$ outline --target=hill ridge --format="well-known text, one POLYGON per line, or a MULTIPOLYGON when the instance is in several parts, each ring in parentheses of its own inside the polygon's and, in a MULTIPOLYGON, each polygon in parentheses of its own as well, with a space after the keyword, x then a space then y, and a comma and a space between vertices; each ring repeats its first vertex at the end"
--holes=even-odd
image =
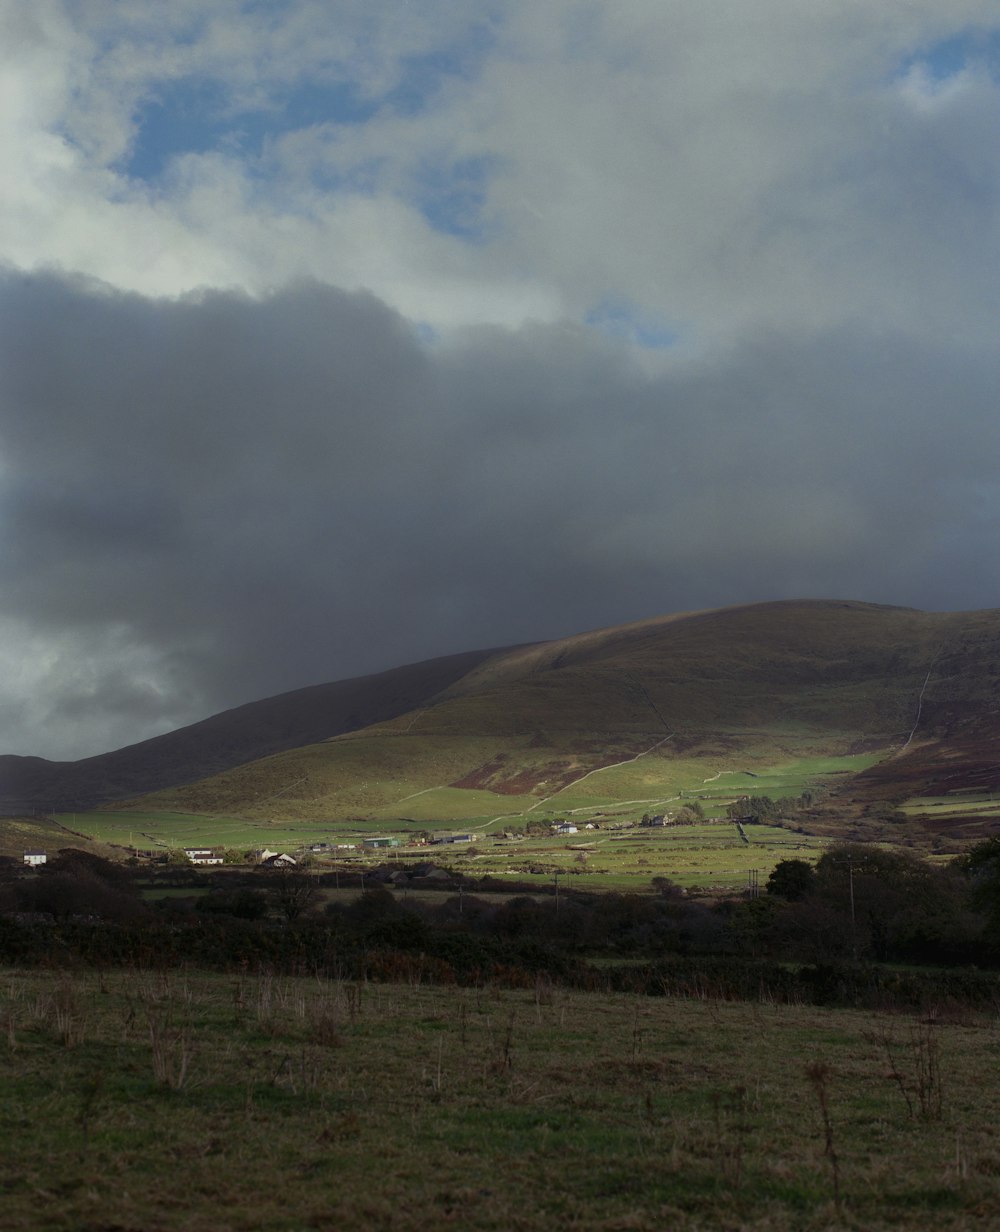
POLYGON ((457 796, 489 812, 490 800, 518 795, 533 810, 541 799, 601 768, 600 787, 609 797, 646 789, 652 797, 720 770, 808 758, 879 757, 879 764, 850 779, 858 797, 900 798, 948 775, 979 784, 998 776, 994 751, 1000 725, 995 686, 1000 686, 1000 611, 945 613, 855 600, 778 600, 656 616, 550 640, 454 655, 248 703, 165 736, 79 763, 55 764, 17 758, 21 791, 65 809, 143 796, 153 807, 265 817, 277 796, 287 816, 390 817, 395 801, 413 795, 458 809, 457 796), (618 770, 656 740, 663 744, 630 771, 618 770))

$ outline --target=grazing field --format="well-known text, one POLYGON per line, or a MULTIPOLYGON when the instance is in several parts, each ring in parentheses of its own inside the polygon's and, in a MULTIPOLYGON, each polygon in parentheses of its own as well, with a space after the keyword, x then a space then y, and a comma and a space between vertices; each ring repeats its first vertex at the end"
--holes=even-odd
POLYGON ((669 877, 683 887, 722 890, 744 887, 753 876, 763 883, 777 862, 786 858, 816 859, 829 840, 801 833, 801 827, 747 826, 743 836, 724 819, 728 804, 747 795, 794 800, 804 792, 824 793, 876 760, 873 754, 805 758, 749 768, 719 769, 707 776, 704 762, 660 759, 598 769, 548 796, 501 794, 475 787, 433 786, 372 781, 361 784, 369 798, 368 808, 358 813, 335 813, 328 819, 282 815, 282 800, 272 800, 273 817, 121 807, 59 817, 63 824, 98 841, 126 848, 169 849, 203 845, 245 851, 265 848, 299 851, 317 843, 357 845, 355 853, 336 852, 336 858, 380 862, 388 853, 361 853, 360 844, 365 837, 394 836, 403 842, 390 859, 433 860, 473 876, 568 875, 579 887, 647 890, 653 877, 669 877), (706 824, 647 829, 636 825, 644 814, 673 813, 692 804, 703 812, 706 824), (416 838, 448 830, 473 832, 478 841, 467 846, 413 846, 416 838), (546 831, 562 819, 579 826, 577 835, 534 833, 510 840, 505 832, 546 831))
POLYGON ((913 797, 900 806, 907 815, 920 815, 930 813, 991 817, 1000 816, 1000 793, 989 791, 979 792, 959 792, 944 796, 935 796, 913 797))
POLYGON ((300 847, 329 836, 330 827, 307 823, 250 821, 241 818, 178 813, 160 810, 127 812, 108 810, 96 810, 91 812, 59 815, 58 820, 65 826, 103 842, 126 848, 152 849, 156 848, 175 849, 200 846, 247 849, 281 845, 300 847))
POLYGON ((683 887, 728 889, 745 887, 753 870, 762 885, 778 861, 792 858, 813 861, 824 851, 827 841, 775 826, 746 825, 746 842, 733 824, 720 821, 652 828, 579 830, 574 834, 541 834, 506 840, 500 828, 479 832, 474 843, 413 846, 412 832, 423 828, 413 820, 406 826, 367 827, 356 822, 320 826, 289 822, 249 822, 240 819, 154 812, 103 812, 74 815, 73 826, 101 841, 129 847, 172 849, 203 845, 246 850, 268 847, 296 850, 315 842, 352 843, 354 852, 330 852, 338 863, 373 865, 389 860, 404 863, 433 861, 473 877, 516 878, 563 875, 579 888, 648 891, 653 877, 666 877, 683 887), (404 844, 401 848, 364 852, 356 845, 372 834, 393 834, 404 844))
POLYGON ((48 1232, 202 1232, 358 1228, 390 1230, 711 1229, 809 1230, 982 1229, 1000 1223, 1000 1109, 993 1081, 1000 1036, 993 1018, 940 1021, 846 1011, 569 992, 546 983, 520 990, 446 988, 194 973, 25 972, 0 971, 3 1228, 48 1232))
POLYGON ((756 870, 762 883, 779 860, 793 858, 814 861, 826 847, 825 842, 775 827, 753 824, 744 828, 749 842, 742 841, 735 826, 724 822, 659 828, 636 828, 623 831, 580 831, 576 834, 532 837, 507 842, 481 840, 443 856, 450 866, 474 876, 518 876, 535 873, 565 876, 575 888, 647 890, 653 877, 665 877, 683 887, 745 887, 750 870, 756 870))

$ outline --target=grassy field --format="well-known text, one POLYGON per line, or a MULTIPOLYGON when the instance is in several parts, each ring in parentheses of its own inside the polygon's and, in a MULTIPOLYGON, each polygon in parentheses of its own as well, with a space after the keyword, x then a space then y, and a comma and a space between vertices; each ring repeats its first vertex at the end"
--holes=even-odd
POLYGON ((750 843, 743 842, 732 824, 711 823, 655 829, 633 829, 619 832, 581 831, 575 835, 532 837, 507 843, 483 840, 442 857, 452 866, 475 875, 522 875, 537 869, 549 874, 562 873, 574 887, 593 889, 647 889, 652 877, 663 876, 682 886, 744 886, 750 870, 757 869, 762 883, 779 860, 791 858, 814 860, 824 851, 825 843, 775 827, 750 825, 746 830, 750 843))
POLYGON ((177 813, 159 810, 128 812, 97 810, 89 813, 61 814, 57 818, 63 825, 105 843, 127 848, 137 847, 143 849, 165 848, 177 849, 189 846, 204 846, 243 849, 283 846, 300 847, 329 836, 331 827, 307 823, 250 821, 240 818, 177 813))
POLYGON ((577 888, 649 891, 653 877, 664 876, 687 888, 742 888, 754 869, 762 885, 778 860, 793 858, 814 861, 826 847, 825 841, 774 826, 750 825, 745 830, 749 842, 744 842, 732 824, 721 822, 621 830, 580 830, 574 835, 545 834, 507 841, 498 825, 488 829, 471 845, 409 846, 409 834, 419 823, 375 829, 352 822, 319 827, 302 823, 255 823, 233 818, 212 818, 163 812, 133 813, 107 811, 66 817, 64 821, 104 842, 149 849, 204 845, 249 849, 265 847, 295 849, 316 841, 359 843, 363 836, 379 832, 393 833, 405 842, 402 848, 372 852, 335 853, 338 863, 378 864, 388 860, 404 863, 431 860, 474 877, 490 876, 522 879, 536 875, 563 875, 577 888))
POLYGON ((774 1230, 982 1229, 1000 1223, 1000 1136, 994 1074, 1000 1042, 995 1021, 931 1022, 856 1012, 566 992, 545 984, 520 991, 399 986, 204 974, 36 973, 0 971, 3 1229, 42 1232, 202 1232, 358 1228, 429 1232, 443 1228, 517 1230, 769 1229, 774 1230))
MULTIPOLYGON (((382 833, 403 836, 422 830, 472 829, 486 837, 529 823, 569 819, 582 827, 590 819, 601 825, 635 823, 646 813, 672 813, 688 804, 698 803, 708 820, 724 819, 727 805, 742 796, 797 797, 806 790, 824 792, 837 785, 838 778, 858 772, 877 760, 872 754, 853 756, 796 759, 750 769, 719 769, 706 777, 704 763, 674 758, 580 772, 583 777, 546 796, 544 790, 520 795, 442 785, 371 781, 358 784, 353 792, 370 794, 369 806, 356 812, 330 807, 324 817, 301 817, 274 798, 265 817, 257 806, 249 816, 241 812, 125 807, 59 815, 61 824, 104 842, 141 847, 207 845, 239 848, 279 844, 298 847, 333 836, 361 836, 382 833)), ((711 846, 719 831, 704 833, 711 846)))
POLYGON ((842 756, 815 756, 807 751, 812 740, 807 732, 783 733, 787 747, 805 750, 797 756, 775 752, 775 733, 731 733, 736 752, 723 737, 694 756, 677 751, 661 732, 634 733, 626 738, 597 732, 576 736, 548 736, 546 745, 536 747, 531 736, 426 734, 383 727, 325 742, 234 769, 198 784, 159 793, 135 804, 139 809, 246 818, 266 822, 283 817, 311 824, 330 818, 360 818, 385 827, 407 820, 428 824, 457 822, 486 828, 548 811, 589 817, 609 813, 636 818, 646 811, 663 811, 697 797, 711 816, 724 814, 725 805, 741 794, 795 796, 807 788, 826 791, 879 760, 875 753, 848 754, 846 736, 842 756))
MULTIPOLYGON (((340 820, 282 818, 278 799, 274 819, 157 810, 119 809, 60 816, 62 823, 101 842, 148 849, 205 845, 242 851, 264 848, 298 851, 315 842, 360 844, 363 838, 380 834, 400 837, 405 847, 378 853, 336 853, 336 858, 375 864, 387 859, 433 861, 476 877, 487 875, 512 879, 562 875, 576 888, 648 891, 653 877, 667 877, 683 888, 724 892, 743 889, 754 875, 762 885, 780 859, 815 860, 829 840, 778 826, 748 826, 745 843, 734 826, 722 820, 727 805, 740 796, 796 797, 806 790, 825 792, 842 776, 857 772, 876 760, 871 754, 848 757, 812 757, 705 774, 703 763, 677 761, 609 768, 593 774, 551 796, 509 796, 478 789, 432 786, 401 796, 394 785, 394 803, 340 820), (706 815, 704 824, 630 829, 644 813, 671 812, 696 801, 706 815), (415 831, 474 830, 478 841, 467 846, 412 846, 415 831), (580 827, 576 835, 544 834, 505 842, 503 831, 533 822, 552 824, 566 818, 580 827), (655 779, 669 765, 671 783, 655 779), (583 829, 590 819, 601 828, 583 829)), ((383 791, 386 785, 372 782, 365 789, 383 791)))
POLYGON ((979 792, 961 792, 943 796, 912 797, 901 805, 902 810, 909 815, 920 815, 929 814, 941 816, 952 814, 967 816, 996 817, 1000 812, 1000 793, 988 791, 979 792))

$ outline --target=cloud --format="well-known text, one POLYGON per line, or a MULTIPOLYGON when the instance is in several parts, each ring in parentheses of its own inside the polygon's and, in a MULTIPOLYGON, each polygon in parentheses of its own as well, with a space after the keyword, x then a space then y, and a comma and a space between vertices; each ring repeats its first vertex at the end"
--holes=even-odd
POLYGON ((942 343, 934 353, 897 334, 844 329, 822 337, 760 334, 708 359, 681 356, 651 376, 620 343, 575 325, 476 328, 445 343, 424 344, 407 320, 372 296, 304 282, 258 300, 236 292, 207 292, 178 301, 156 301, 75 279, 8 273, 0 283, 0 609, 9 655, 22 642, 35 668, 7 690, 21 699, 15 749, 99 752, 113 732, 121 742, 269 693, 462 649, 550 637, 684 607, 805 594, 873 598, 936 607, 990 605, 995 509, 991 460, 1000 441, 992 404, 998 361, 942 343))
POLYGON ((132 4, 57 0, 5 7, 0 27, 0 619, 8 683, 0 700, 0 750, 89 753, 263 694, 457 649, 554 636, 679 608, 797 595, 838 595, 947 608, 993 605, 998 284, 1000 28, 992 0, 832 2, 635 0, 610 10, 585 0, 501 0, 471 9, 455 0, 393 6, 370 0, 132 4))
POLYGON ((866 313, 898 327, 984 329, 972 281, 987 295, 981 252, 1000 163, 993 140, 998 108, 994 6, 987 0, 866 5, 846 0, 816 8, 787 0, 705 6, 637 0, 612 13, 579 0, 506 0, 476 12, 448 0, 413 6, 296 1, 259 7, 221 0, 159 10, 116 4, 33 6, 9 18, 4 67, 8 105, 0 114, 6 176, 0 216, 8 257, 24 267, 56 263, 150 295, 178 294, 206 285, 239 286, 258 293, 305 274, 350 289, 369 289, 409 316, 446 330, 472 320, 516 326, 527 319, 584 319, 610 301, 630 303, 639 317, 671 322, 708 341, 760 324, 829 327, 866 313))

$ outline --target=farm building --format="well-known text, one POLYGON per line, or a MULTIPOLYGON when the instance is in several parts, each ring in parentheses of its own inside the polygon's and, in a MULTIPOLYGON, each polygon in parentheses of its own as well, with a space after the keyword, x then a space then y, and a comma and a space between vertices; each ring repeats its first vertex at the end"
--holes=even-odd
POLYGON ((192 863, 200 865, 214 865, 223 863, 223 856, 211 849, 201 848, 184 848, 184 853, 192 863))
POLYGON ((555 832, 559 834, 574 834, 578 832, 578 827, 574 824, 569 822, 565 822, 555 826, 555 832))
POLYGON ((476 841, 476 834, 469 832, 440 832, 433 835, 431 842, 435 844, 470 843, 476 841))
POLYGON ((47 852, 39 850, 25 850, 23 853, 23 864, 33 867, 47 863, 47 852))
POLYGON ((272 853, 268 852, 261 860, 261 864, 267 867, 274 868, 289 868, 297 865, 296 859, 288 853, 272 853))
POLYGON ((362 845, 365 849, 371 849, 394 848, 402 846, 401 839, 394 837, 380 836, 363 840, 362 845))

